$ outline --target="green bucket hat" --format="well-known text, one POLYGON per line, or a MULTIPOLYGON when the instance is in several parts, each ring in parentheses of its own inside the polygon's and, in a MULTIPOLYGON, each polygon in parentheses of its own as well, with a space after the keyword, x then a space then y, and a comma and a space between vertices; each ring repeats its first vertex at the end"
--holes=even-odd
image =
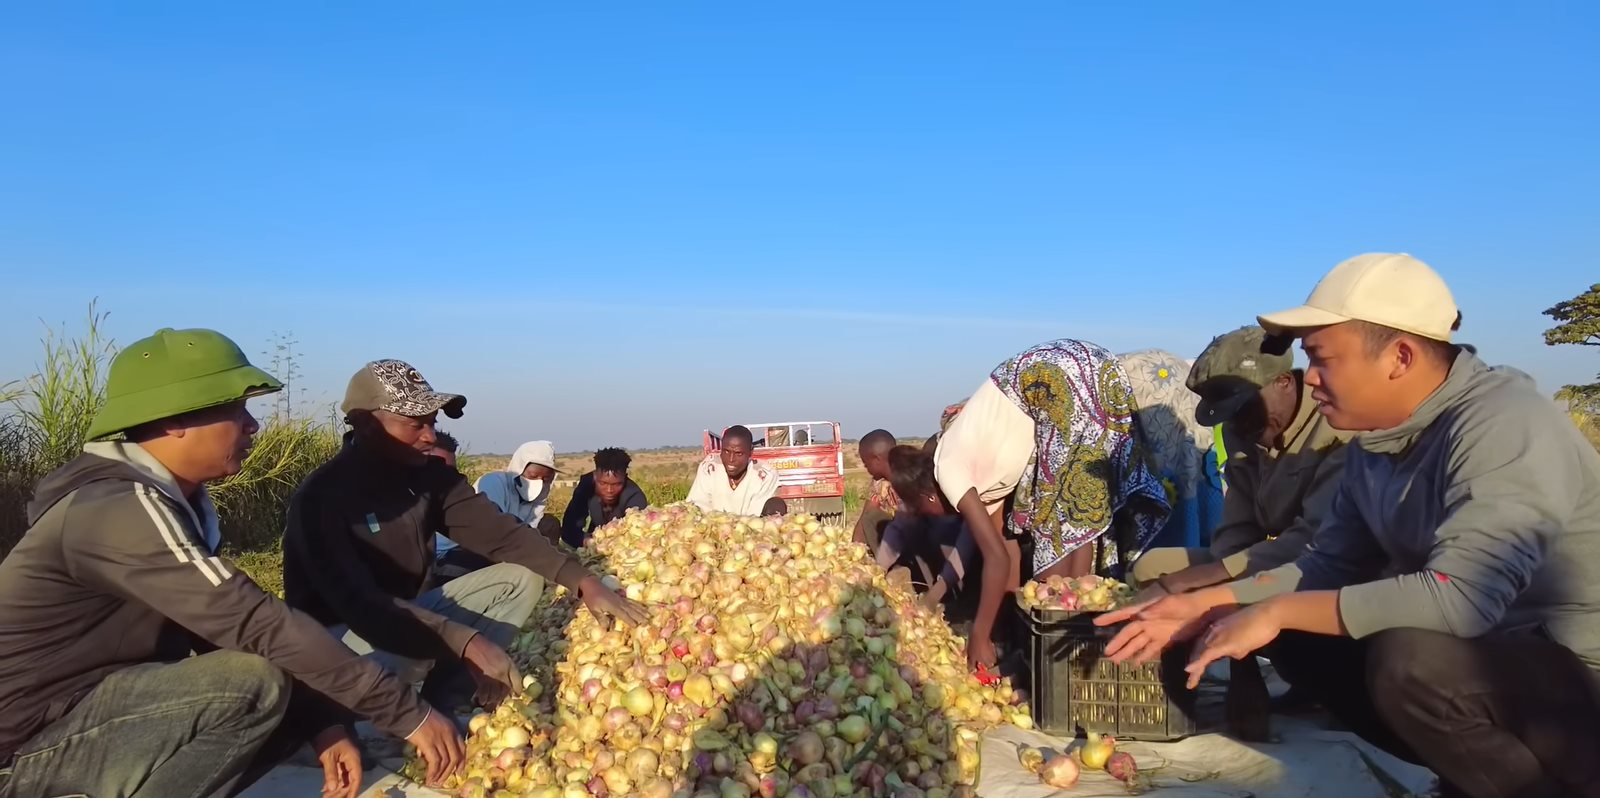
POLYGON ((106 386, 106 402, 87 431, 89 440, 104 439, 149 422, 282 390, 281 382, 250 363, 238 346, 226 336, 208 329, 163 329, 122 349, 112 362, 106 386))

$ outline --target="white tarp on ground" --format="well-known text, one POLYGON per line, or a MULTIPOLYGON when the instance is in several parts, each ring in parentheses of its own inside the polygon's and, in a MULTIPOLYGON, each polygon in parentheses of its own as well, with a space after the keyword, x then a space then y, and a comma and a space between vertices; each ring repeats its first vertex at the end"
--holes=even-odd
MULTIPOLYGON (((1121 742, 1119 749, 1132 753, 1143 772, 1152 778, 1155 789, 1149 794, 1185 798, 1403 798, 1429 795, 1435 781, 1431 772, 1393 758, 1346 732, 1328 730, 1324 718, 1273 716, 1272 731, 1278 741, 1268 744, 1245 744, 1217 733, 1202 733, 1174 743, 1121 742)), ((1047 786, 1021 767, 1018 756, 1021 745, 1059 751, 1081 743, 1005 726, 984 738, 978 792, 982 798, 1123 798, 1130 793, 1121 783, 1100 772, 1086 772, 1075 787, 1061 791, 1047 786)), ((294 798, 319 795, 322 781, 320 769, 285 765, 242 794, 244 798, 294 798)), ((380 770, 367 773, 363 798, 436 798, 443 794, 408 782, 389 772, 380 770)), ((1225 680, 1209 678, 1202 688, 1201 724, 1218 716, 1225 680)), ((1275 695, 1286 688, 1263 662, 1263 670, 1275 695)), ((1212 673, 1224 675, 1227 667, 1221 666, 1212 673)))

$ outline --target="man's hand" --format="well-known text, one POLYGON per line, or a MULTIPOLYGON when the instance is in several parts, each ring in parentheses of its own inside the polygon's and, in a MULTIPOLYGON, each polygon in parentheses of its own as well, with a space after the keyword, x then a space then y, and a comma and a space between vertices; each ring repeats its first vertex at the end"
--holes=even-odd
POLYGON ((1269 601, 1239 611, 1214 623, 1200 641, 1187 667, 1189 689, 1196 688, 1208 665, 1224 657, 1244 659, 1274 640, 1283 628, 1269 601))
POLYGON ((416 747, 419 755, 426 764, 426 780, 429 785, 437 786, 460 769, 465 759, 464 749, 460 735, 454 724, 441 711, 431 709, 419 728, 408 737, 407 741, 416 747))
POLYGON ((1199 632, 1207 623, 1208 607, 1190 594, 1163 597, 1151 603, 1135 605, 1100 615, 1093 621, 1098 627, 1128 621, 1106 646, 1105 653, 1112 662, 1121 663, 1130 660, 1142 664, 1155 660, 1172 642, 1189 639, 1199 632))
POLYGON ((999 656, 992 641, 986 636, 980 637, 975 635, 968 639, 966 650, 969 671, 976 671, 980 665, 993 669, 999 656))
POLYGON ((472 638, 463 652, 462 657, 474 679, 477 689, 474 699, 479 706, 490 708, 496 706, 509 695, 520 691, 522 678, 516 666, 503 649, 479 633, 472 638))
POLYGON ((583 579, 579 585, 579 597, 593 614, 600 617, 611 617, 630 626, 635 626, 648 622, 648 614, 643 607, 606 587, 598 578, 591 575, 583 579))
POLYGON ((324 771, 324 781, 322 795, 331 798, 356 798, 361 785, 363 771, 360 751, 343 726, 335 726, 322 731, 310 742, 324 771))

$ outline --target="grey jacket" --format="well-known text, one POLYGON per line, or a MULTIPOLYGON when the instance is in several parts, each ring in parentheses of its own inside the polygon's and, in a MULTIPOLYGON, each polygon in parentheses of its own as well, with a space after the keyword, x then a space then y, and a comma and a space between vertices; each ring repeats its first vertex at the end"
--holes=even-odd
POLYGON ((1422 628, 1470 638, 1490 633, 1527 632, 1543 634, 1571 649, 1589 666, 1600 671, 1600 457, 1553 402, 1539 394, 1531 378, 1513 369, 1488 367, 1474 353, 1461 351, 1443 385, 1402 426, 1358 435, 1349 450, 1339 492, 1307 551, 1295 562, 1234 585, 1235 597, 1247 604, 1290 590, 1339 590, 1339 614, 1350 635, 1359 638, 1392 628, 1422 628))
POLYGON ((356 656, 313 619, 265 593, 218 552, 217 515, 203 487, 191 504, 161 463, 133 444, 93 443, 78 457, 43 479, 28 510, 31 527, 0 565, 0 718, 0 763, 41 729, 65 715, 108 674, 137 664, 180 660, 195 651, 225 648, 260 655, 314 691, 372 719, 379 728, 397 736, 410 736, 429 710, 409 688, 371 661, 356 656))

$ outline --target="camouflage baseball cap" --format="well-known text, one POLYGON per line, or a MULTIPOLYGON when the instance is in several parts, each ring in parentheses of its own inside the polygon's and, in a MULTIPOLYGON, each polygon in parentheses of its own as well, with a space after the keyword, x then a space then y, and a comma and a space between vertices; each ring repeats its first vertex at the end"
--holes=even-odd
POLYGON ((357 410, 375 411, 380 410, 411 417, 423 417, 442 410, 449 418, 461 418, 467 399, 461 395, 436 392, 415 368, 402 360, 384 359, 368 363, 351 378, 341 408, 346 415, 357 410))
POLYGON ((1185 383, 1189 389, 1201 397, 1195 412, 1197 422, 1208 427, 1228 421, 1263 388, 1279 376, 1293 370, 1293 354, 1286 351, 1274 354, 1263 348, 1267 335, 1262 326, 1250 325, 1214 338, 1196 360, 1185 383))

